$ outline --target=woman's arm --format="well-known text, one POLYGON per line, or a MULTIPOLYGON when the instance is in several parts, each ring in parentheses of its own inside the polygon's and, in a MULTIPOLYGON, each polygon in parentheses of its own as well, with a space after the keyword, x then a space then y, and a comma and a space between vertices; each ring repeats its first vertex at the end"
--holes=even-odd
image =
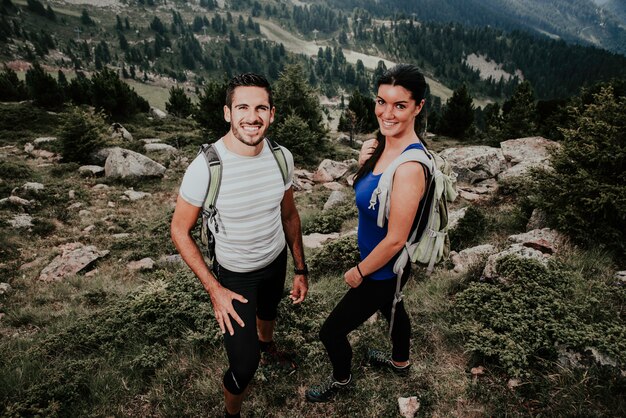
POLYGON ((419 204, 426 190, 426 176, 423 166, 416 162, 408 162, 399 166, 395 172, 391 196, 387 235, 372 251, 365 259, 358 264, 359 268, 354 267, 345 273, 345 280, 352 287, 357 287, 363 280, 359 271, 365 276, 376 271, 385 265, 400 251, 407 241, 419 204))

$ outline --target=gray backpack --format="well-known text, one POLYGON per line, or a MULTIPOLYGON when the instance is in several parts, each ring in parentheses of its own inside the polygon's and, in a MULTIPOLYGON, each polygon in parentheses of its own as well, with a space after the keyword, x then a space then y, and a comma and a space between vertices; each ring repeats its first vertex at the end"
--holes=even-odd
POLYGON ((434 269, 434 265, 448 257, 450 246, 448 234, 448 214, 447 201, 453 202, 457 195, 454 185, 456 175, 452 171, 448 162, 436 154, 430 152, 422 146, 418 148, 412 148, 403 152, 388 166, 381 176, 378 186, 373 192, 370 201, 370 208, 374 209, 378 200, 377 226, 383 227, 389 216, 390 206, 390 199, 393 186, 393 179, 396 169, 405 162, 416 161, 422 164, 427 171, 427 188, 411 232, 405 245, 394 265, 393 270, 397 277, 396 290, 393 301, 389 333, 391 335, 394 319, 396 304, 402 300, 401 287, 401 278, 408 260, 426 265, 426 274, 430 275, 434 269))

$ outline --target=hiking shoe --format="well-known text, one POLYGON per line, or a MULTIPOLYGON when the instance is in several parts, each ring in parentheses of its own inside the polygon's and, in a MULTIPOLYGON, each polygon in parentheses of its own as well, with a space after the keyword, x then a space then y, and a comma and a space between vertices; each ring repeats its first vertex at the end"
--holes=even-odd
POLYGON ((390 355, 384 352, 377 350, 373 349, 369 349, 367 353, 367 359, 370 365, 379 368, 393 371, 396 374, 400 376, 408 376, 410 369, 411 365, 410 363, 405 366, 400 367, 394 364, 392 360, 390 355))
POLYGON ((351 382, 352 376, 350 374, 348 381, 344 382, 337 381, 332 374, 324 381, 320 384, 312 386, 305 392, 306 399, 311 402, 327 402, 331 400, 336 393, 343 389, 348 388, 351 382))
POLYGON ((276 344, 272 341, 267 349, 261 352, 260 367, 270 367, 278 369, 282 371, 292 372, 297 369, 297 365, 293 358, 294 354, 278 350, 276 344))

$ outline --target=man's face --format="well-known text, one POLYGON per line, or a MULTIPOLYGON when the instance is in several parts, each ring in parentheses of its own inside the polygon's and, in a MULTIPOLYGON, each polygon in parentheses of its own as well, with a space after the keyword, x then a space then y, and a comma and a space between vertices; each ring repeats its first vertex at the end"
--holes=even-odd
POLYGON ((245 145, 252 146, 256 146, 263 140, 270 125, 273 122, 275 109, 269 105, 269 96, 266 90, 260 87, 244 86, 239 86, 233 92, 232 103, 231 107, 224 106, 224 119, 231 124, 231 130, 234 136, 245 145))

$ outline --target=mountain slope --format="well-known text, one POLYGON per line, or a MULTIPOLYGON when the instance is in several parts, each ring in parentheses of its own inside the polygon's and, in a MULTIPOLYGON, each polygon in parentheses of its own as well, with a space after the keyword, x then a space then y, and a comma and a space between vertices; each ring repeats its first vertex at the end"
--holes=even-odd
POLYGON ((548 2, 540 0, 399 0, 392 2, 382 2, 375 0, 326 0, 330 5, 350 11, 357 7, 361 7, 380 16, 389 16, 399 12, 414 16, 417 20, 445 22, 454 21, 469 25, 489 25, 509 30, 518 29, 537 32, 575 42, 590 44, 626 55, 626 28, 623 23, 624 0, 610 0, 604 7, 599 7, 591 0, 555 0, 548 2))

